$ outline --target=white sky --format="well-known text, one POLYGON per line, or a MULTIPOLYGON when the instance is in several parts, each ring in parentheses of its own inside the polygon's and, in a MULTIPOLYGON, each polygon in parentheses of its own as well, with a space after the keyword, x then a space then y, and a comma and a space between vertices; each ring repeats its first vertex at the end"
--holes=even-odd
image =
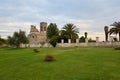
POLYGON ((100 37, 100 41, 104 41, 104 26, 108 26, 116 21, 116 22, 120 21, 120 4, 119 6, 120 0, 0 0, 0 33, 1 37, 6 38, 7 36, 12 35, 14 31, 19 31, 19 29, 26 31, 27 34, 29 34, 30 29, 30 25, 32 24, 36 25, 39 30, 39 23, 45 21, 43 22, 51 23, 55 23, 57 24, 59 29, 60 29, 67 23, 72 23, 76 25, 79 29, 80 32, 79 35, 82 36, 84 35, 84 32, 88 32, 88 37, 94 39, 97 37, 100 37))

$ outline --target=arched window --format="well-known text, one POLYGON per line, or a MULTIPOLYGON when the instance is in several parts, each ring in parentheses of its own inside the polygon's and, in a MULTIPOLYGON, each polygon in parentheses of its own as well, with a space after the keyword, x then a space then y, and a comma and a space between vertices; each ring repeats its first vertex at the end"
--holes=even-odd
POLYGON ((44 31, 46 31, 46 27, 44 27, 44 31))
POLYGON ((34 38, 34 36, 31 37, 34 38))

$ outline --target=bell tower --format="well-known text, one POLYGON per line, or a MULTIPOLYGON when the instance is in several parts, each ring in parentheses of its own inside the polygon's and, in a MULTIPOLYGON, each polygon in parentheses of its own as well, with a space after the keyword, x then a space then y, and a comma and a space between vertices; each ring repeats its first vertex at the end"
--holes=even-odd
POLYGON ((41 22, 40 25, 40 32, 46 33, 47 29, 47 23, 45 22, 41 22))

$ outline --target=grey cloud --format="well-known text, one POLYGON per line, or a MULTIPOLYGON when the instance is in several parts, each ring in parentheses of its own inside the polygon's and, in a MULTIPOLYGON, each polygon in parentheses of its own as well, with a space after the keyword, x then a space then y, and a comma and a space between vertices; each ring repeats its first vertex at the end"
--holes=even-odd
MULTIPOLYGON (((53 22, 57 23, 59 28, 61 28, 67 23, 73 23, 77 25, 79 24, 80 28, 79 26, 81 32, 87 31, 98 32, 103 32, 103 28, 105 25, 109 25, 115 21, 119 21, 120 13, 120 4, 119 6, 120 1, 118 0, 35 0, 23 0, 25 1, 19 0, 1 0, 0 3, 0 28, 2 28, 4 30, 9 29, 13 31, 21 29, 25 30, 28 34, 29 30, 29 25, 24 25, 25 23, 33 24, 37 25, 39 28, 39 22, 44 21, 49 22, 47 23, 53 22), (18 25, 15 24, 11 25, 8 23, 17 23, 18 25), (23 25, 21 25, 22 23, 23 25)), ((2 32, 1 34, 3 34, 2 32)))

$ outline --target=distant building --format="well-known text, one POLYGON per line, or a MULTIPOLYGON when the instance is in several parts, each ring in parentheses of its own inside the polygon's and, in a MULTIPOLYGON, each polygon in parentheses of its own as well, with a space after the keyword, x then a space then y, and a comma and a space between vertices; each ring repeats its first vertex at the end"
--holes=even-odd
POLYGON ((30 44, 40 44, 40 42, 46 42, 47 40, 46 32, 47 30, 47 23, 45 22, 41 22, 40 25, 40 31, 35 27, 37 26, 31 25, 30 34, 28 35, 29 43, 30 44))

